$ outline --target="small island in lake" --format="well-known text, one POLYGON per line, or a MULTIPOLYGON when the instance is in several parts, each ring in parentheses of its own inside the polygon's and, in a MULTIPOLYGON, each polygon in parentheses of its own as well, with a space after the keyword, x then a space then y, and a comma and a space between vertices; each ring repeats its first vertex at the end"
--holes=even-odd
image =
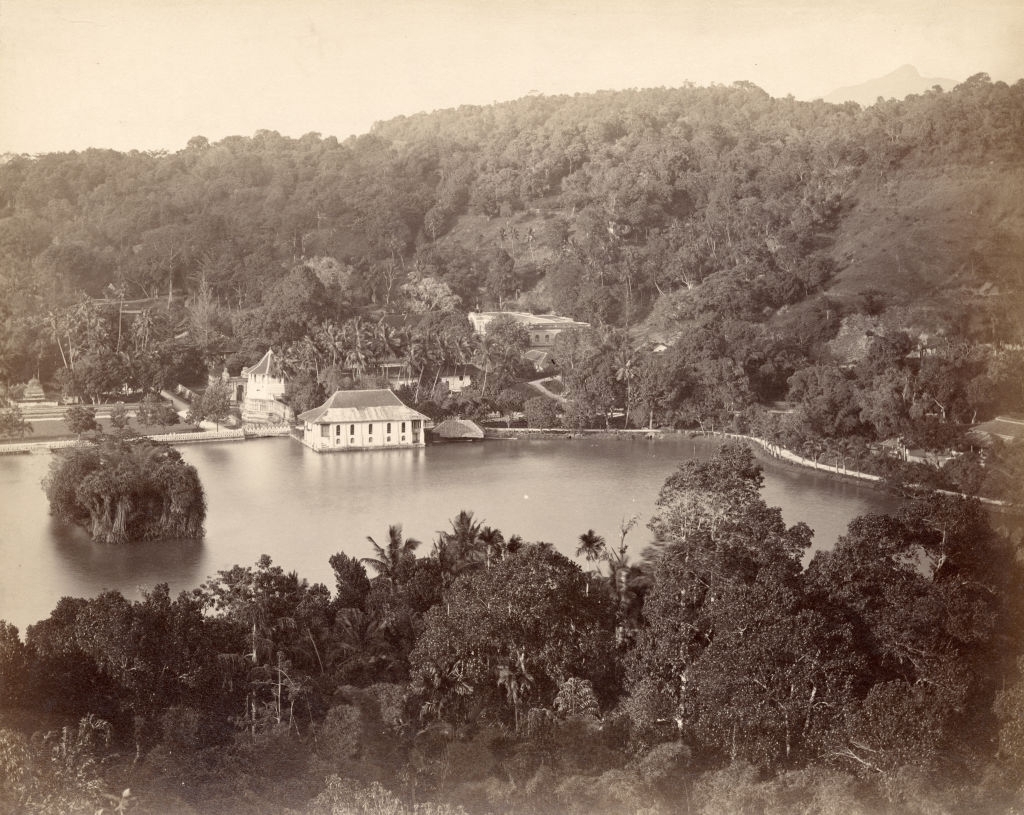
POLYGON ((205 495, 195 468, 183 461, 179 452, 167 444, 147 439, 126 440, 103 435, 96 442, 67 449, 55 455, 43 484, 49 500, 51 513, 62 520, 85 527, 95 541, 117 543, 142 540, 196 538, 202 537, 206 510, 205 495))

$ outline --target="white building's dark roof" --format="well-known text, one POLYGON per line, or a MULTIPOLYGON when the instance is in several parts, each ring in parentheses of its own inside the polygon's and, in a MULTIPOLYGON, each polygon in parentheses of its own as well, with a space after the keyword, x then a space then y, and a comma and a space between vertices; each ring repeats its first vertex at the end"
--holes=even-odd
POLYGON ((389 389, 340 391, 335 392, 323 405, 300 414, 299 420, 306 423, 315 424, 378 421, 422 420, 429 421, 429 417, 408 407, 389 389))

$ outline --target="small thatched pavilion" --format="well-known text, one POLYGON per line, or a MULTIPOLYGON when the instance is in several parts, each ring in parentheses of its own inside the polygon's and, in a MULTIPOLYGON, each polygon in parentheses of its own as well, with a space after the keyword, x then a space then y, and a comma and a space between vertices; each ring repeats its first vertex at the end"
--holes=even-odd
POLYGON ((484 432, 474 421, 459 419, 448 419, 435 426, 431 432, 435 440, 442 441, 471 441, 485 438, 484 432))

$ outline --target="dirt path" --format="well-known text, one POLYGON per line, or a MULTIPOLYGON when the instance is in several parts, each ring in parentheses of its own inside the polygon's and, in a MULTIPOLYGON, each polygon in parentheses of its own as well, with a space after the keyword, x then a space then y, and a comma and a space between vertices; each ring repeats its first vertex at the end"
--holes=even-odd
POLYGON ((552 392, 539 381, 530 381, 527 384, 542 395, 557 401, 563 404, 567 404, 567 399, 563 396, 552 392))

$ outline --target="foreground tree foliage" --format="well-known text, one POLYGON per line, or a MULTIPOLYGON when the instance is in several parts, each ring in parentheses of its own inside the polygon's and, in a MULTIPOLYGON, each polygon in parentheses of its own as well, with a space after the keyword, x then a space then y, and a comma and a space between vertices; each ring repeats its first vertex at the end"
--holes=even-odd
MULTIPOLYGON (((262 557, 255 565, 229 568, 174 599, 163 585, 134 602, 112 591, 87 599, 65 598, 21 640, 13 627, 0 623, 0 808, 40 813, 109 810, 214 813, 601 813, 805 815, 810 812, 910 815, 935 812, 1014 812, 1024 810, 1024 666, 1021 556, 1006 537, 994 533, 979 504, 953 499, 909 504, 897 515, 859 517, 832 550, 811 553, 812 533, 803 523, 789 524, 761 498, 762 473, 749 448, 726 443, 709 459, 688 461, 665 481, 651 525, 654 541, 641 562, 628 561, 626 540, 634 522, 624 520, 616 546, 590 528, 572 543, 590 572, 545 545, 508 536, 463 509, 424 556, 397 523, 362 544, 367 557, 333 554, 334 587, 312 583, 262 557)), ((85 470, 53 479, 51 490, 71 495, 85 470)))
POLYGON ((94 540, 110 543, 126 543, 130 541, 175 538, 192 539, 202 537, 206 509, 205 496, 194 467, 185 463, 178 452, 168 445, 147 439, 127 440, 103 435, 94 442, 65 449, 55 455, 44 483, 52 514, 64 521, 85 527, 94 540))
POLYGON ((726 444, 710 463, 689 462, 665 484, 652 527, 659 539, 654 561, 654 585, 643 608, 647 624, 627 662, 633 719, 655 739, 659 722, 674 721, 681 737, 731 760, 743 759, 761 770, 791 769, 818 761, 879 782, 892 805, 908 799, 900 780, 910 771, 935 783, 946 773, 966 778, 980 770, 979 758, 991 749, 997 693, 1006 677, 1017 675, 1006 647, 1022 624, 1020 600, 1011 585, 1022 576, 1012 547, 992 531, 978 503, 936 500, 928 507, 912 506, 896 517, 868 516, 855 520, 832 552, 818 552, 804 571, 799 559, 811 539, 805 527, 784 528, 778 509, 768 510, 757 493, 761 472, 747 449, 726 444))
POLYGON ((552 707, 560 683, 574 675, 592 681, 606 699, 614 697, 616 680, 611 657, 614 616, 609 596, 587 592, 587 579, 577 565, 557 553, 533 544, 517 555, 460 577, 446 594, 444 602, 432 608, 425 617, 423 631, 410 657, 414 681, 425 689, 429 711, 438 718, 455 723, 470 722, 484 710, 491 710, 519 731, 527 709, 552 707))

